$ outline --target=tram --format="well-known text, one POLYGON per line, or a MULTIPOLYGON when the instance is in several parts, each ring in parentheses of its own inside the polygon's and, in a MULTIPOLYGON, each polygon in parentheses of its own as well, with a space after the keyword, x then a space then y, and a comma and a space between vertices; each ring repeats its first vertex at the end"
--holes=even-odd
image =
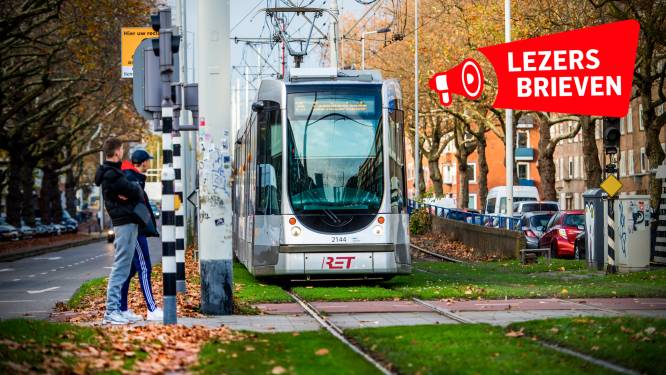
POLYGON ((293 277, 318 278, 335 277, 389 278, 393 275, 411 273, 406 192, 404 131, 404 119, 400 86, 395 80, 384 80, 377 71, 332 70, 334 69, 293 69, 285 80, 262 80, 249 118, 237 134, 234 153, 233 236, 235 257, 253 274, 259 276, 287 275, 293 277))

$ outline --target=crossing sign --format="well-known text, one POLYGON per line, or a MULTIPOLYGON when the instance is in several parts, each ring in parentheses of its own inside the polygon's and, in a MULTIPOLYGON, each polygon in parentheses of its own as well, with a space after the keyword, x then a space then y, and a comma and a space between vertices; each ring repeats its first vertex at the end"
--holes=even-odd
POLYGON ((615 175, 611 174, 600 184, 600 188, 607 193, 610 198, 614 198, 621 189, 623 185, 617 178, 615 175))

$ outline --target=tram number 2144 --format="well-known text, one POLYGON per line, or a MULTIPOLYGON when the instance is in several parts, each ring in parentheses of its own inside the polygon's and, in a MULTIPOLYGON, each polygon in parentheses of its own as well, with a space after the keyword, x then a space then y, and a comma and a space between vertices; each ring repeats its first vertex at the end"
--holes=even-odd
POLYGON ((332 236, 331 238, 331 242, 334 243, 347 243, 348 241, 347 237, 345 236, 332 236))

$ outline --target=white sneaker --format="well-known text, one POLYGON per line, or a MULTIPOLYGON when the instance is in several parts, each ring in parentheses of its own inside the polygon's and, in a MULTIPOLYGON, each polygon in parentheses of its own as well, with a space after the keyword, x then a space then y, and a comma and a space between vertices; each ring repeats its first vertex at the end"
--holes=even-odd
POLYGON ((153 311, 152 312, 148 310, 147 315, 147 320, 150 321, 162 321, 163 319, 163 310, 158 307, 153 311))
POLYGON ((132 311, 128 309, 129 310, 123 311, 121 311, 121 314, 131 323, 132 323, 143 320, 143 318, 132 311))
POLYGON ((127 324, 131 322, 124 316, 122 312, 118 311, 114 311, 109 313, 109 312, 105 313, 104 318, 102 322, 102 324, 107 324, 118 325, 127 324))

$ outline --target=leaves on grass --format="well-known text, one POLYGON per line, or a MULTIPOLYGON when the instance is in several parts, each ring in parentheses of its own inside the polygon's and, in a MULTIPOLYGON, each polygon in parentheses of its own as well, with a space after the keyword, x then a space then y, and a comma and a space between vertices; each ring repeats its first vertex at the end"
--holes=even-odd
POLYGON ((505 336, 510 337, 521 337, 525 335, 523 331, 524 331, 524 328, 521 327, 518 331, 511 330, 505 334, 505 336))
POLYGON ((280 366, 276 366, 272 368, 271 374, 278 375, 286 373, 287 370, 284 367, 280 366))
POLYGON ((445 235, 441 233, 426 233, 426 234, 415 236, 411 236, 410 242, 417 246, 442 255, 466 261, 475 261, 494 260, 498 258, 482 254, 474 249, 467 246, 460 242, 453 241, 445 235))
POLYGON ((316 351, 315 350, 315 355, 320 356, 324 356, 329 354, 329 350, 325 348, 322 348, 316 351))

